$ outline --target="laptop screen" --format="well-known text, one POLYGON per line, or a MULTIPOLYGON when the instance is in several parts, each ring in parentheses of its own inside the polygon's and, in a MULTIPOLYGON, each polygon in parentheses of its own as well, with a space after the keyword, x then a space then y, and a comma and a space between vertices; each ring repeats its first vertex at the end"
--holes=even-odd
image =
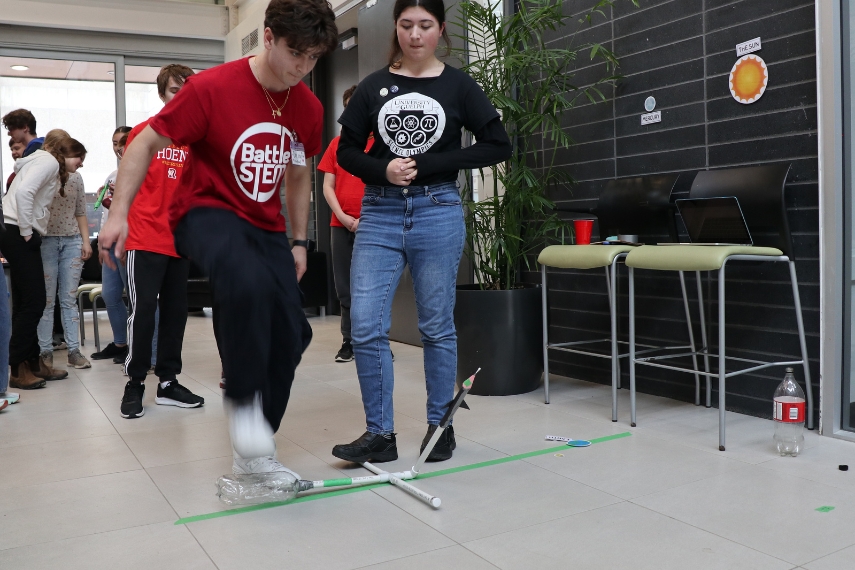
POLYGON ((697 199, 684 199, 676 200, 676 204, 688 231, 692 243, 720 243, 752 245, 752 240, 736 196, 697 199))

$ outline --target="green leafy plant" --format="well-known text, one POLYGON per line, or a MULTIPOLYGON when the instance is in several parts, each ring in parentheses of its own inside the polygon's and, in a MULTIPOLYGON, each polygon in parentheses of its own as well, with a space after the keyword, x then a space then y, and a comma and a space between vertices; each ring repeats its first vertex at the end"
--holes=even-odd
POLYGON ((590 26, 593 18, 612 6, 615 0, 598 0, 581 17, 573 18, 562 13, 563 0, 520 0, 516 13, 506 17, 502 11, 502 0, 486 0, 486 5, 474 0, 461 0, 456 24, 466 33, 458 36, 463 46, 452 50, 463 63, 462 69, 475 79, 499 113, 514 146, 512 158, 492 168, 493 195, 476 201, 471 187, 463 194, 466 204, 467 252, 474 264, 476 279, 483 289, 513 289, 517 284, 519 271, 531 264, 531 255, 547 241, 564 243, 572 234, 572 226, 558 217, 548 196, 551 188, 570 187, 574 181, 565 171, 554 166, 557 152, 574 143, 562 127, 562 114, 582 100, 598 103, 607 99, 602 87, 613 85, 620 76, 616 74, 618 60, 603 44, 577 41, 577 34, 590 26), (575 82, 576 69, 583 66, 601 69, 601 75, 581 86, 575 82), (575 31, 562 40, 547 44, 548 34, 575 26, 575 31))

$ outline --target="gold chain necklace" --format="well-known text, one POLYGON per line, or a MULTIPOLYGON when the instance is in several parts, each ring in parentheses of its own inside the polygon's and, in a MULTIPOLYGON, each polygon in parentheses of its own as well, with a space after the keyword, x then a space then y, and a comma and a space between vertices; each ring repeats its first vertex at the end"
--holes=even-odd
POLYGON ((256 78, 264 93, 271 110, 273 118, 281 117, 281 113, 290 98, 290 87, 288 88, 285 101, 281 106, 277 105, 275 101, 268 91, 261 82, 258 76, 258 70, 255 58, 253 58, 252 62, 255 67, 255 72, 256 78))

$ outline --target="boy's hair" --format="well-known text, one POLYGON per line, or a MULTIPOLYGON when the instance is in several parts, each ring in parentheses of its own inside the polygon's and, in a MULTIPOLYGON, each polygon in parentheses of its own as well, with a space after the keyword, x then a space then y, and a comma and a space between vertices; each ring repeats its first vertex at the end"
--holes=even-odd
POLYGON ((161 97, 165 96, 170 77, 180 86, 183 86, 187 78, 195 74, 193 70, 185 65, 177 64, 170 64, 161 68, 157 78, 157 84, 158 92, 161 97))
POLYGON ((289 47, 300 52, 318 50, 318 56, 334 51, 338 44, 338 32, 335 22, 335 15, 327 0, 271 0, 266 10, 264 24, 265 28, 270 28, 276 42, 283 37, 289 47))
POLYGON ((17 109, 9 113, 2 117, 2 123, 7 130, 13 130, 28 127, 31 135, 36 137, 36 120, 34 116, 29 110, 23 109, 17 109))
POLYGON ((343 105, 345 108, 350 100, 357 89, 357 85, 354 85, 344 91, 342 99, 343 105))

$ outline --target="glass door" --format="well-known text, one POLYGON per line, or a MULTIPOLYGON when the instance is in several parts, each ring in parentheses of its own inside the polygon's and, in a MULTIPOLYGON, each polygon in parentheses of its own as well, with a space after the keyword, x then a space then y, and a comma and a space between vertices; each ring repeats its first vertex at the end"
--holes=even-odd
MULTIPOLYGON (((46 59, 0 56, 0 117, 20 107, 33 113, 37 122, 37 135, 41 137, 53 129, 63 129, 86 146, 88 153, 83 167, 80 171, 87 191, 93 194, 116 167, 116 160, 111 150, 110 140, 116 125, 115 64, 111 62, 96 62, 65 59, 46 59)), ((6 178, 13 171, 14 165, 8 146, 8 139, 4 138, 2 154, 2 171, 6 178)))
POLYGON ((844 256, 845 272, 844 294, 847 298, 844 304, 844 368, 847 372, 842 379, 842 390, 841 429, 855 432, 855 329, 853 319, 855 304, 855 232, 852 225, 855 220, 855 175, 852 137, 855 132, 855 96, 853 96, 855 75, 853 67, 855 63, 855 11, 848 0, 841 0, 841 37, 843 49, 842 60, 843 118, 844 197, 845 233, 845 241, 848 251, 844 256))

